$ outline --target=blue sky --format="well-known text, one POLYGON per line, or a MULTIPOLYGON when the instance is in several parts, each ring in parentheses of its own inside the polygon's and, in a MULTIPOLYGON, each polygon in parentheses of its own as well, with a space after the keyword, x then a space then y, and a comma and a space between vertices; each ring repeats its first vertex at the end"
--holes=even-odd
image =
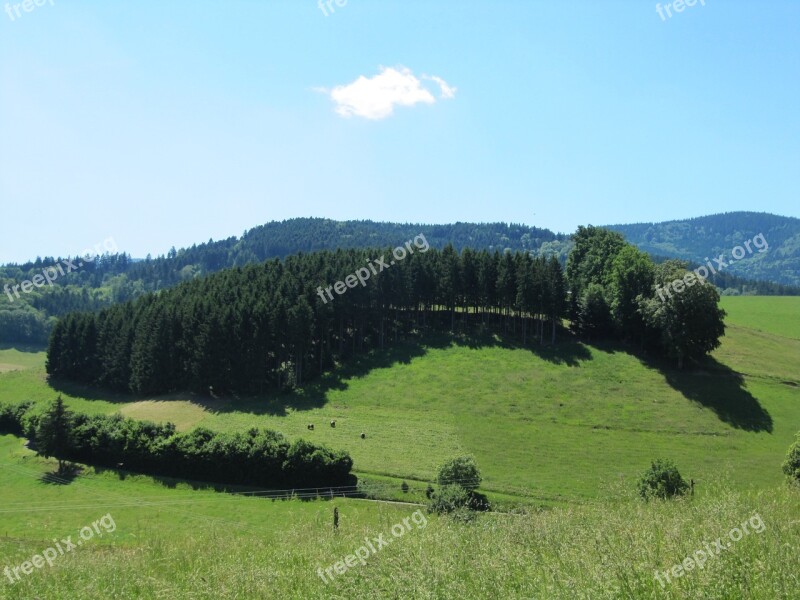
POLYGON ((419 222, 512 221, 568 232, 578 225, 668 220, 736 210, 755 210, 800 217, 800 1, 704 0, 662 19, 651 1, 458 2, 350 0, 325 15, 315 0, 265 1, 109 1, 50 0, 16 17, 13 2, 0 1, 0 184, 1 262, 77 252, 113 236, 119 248, 137 257, 236 234, 266 221, 305 216, 419 222))

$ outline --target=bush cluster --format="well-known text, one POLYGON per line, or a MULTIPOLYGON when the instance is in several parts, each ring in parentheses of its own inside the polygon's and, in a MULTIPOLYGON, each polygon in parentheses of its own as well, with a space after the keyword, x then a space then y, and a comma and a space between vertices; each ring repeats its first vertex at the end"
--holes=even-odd
POLYGON ((15 405, 8 405, 0 404, 0 433, 8 433, 21 436, 25 433, 25 429, 23 420, 26 414, 31 407, 31 403, 28 402, 15 405))
POLYGON ((429 484, 426 494, 429 500, 428 507, 428 512, 438 514, 449 514, 458 520, 469 521, 473 519, 475 511, 488 511, 491 507, 485 495, 476 492, 482 478, 474 458, 470 456, 463 456, 449 460, 440 467, 437 478, 437 482, 441 488, 435 492, 429 484))

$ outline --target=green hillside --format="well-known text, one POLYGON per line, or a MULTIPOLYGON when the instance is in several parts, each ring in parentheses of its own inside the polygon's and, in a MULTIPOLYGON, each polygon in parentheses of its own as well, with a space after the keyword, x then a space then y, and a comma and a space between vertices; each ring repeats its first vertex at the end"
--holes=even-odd
MULTIPOLYGON (((215 430, 240 431, 255 426, 279 430, 290 438, 303 437, 352 453, 356 472, 416 480, 431 479, 438 464, 454 454, 474 453, 484 473, 484 490, 521 496, 543 503, 596 500, 611 482, 631 480, 654 456, 671 456, 686 475, 703 483, 723 473, 743 487, 766 487, 780 483, 779 465, 800 423, 800 379, 795 365, 800 364, 800 337, 784 337, 799 328, 800 298, 725 298, 723 306, 732 308, 724 343, 704 369, 678 372, 669 365, 642 360, 621 347, 588 346, 574 341, 543 350, 506 347, 487 340, 430 339, 421 347, 411 344, 365 358, 344 372, 296 393, 248 399, 218 399, 185 394, 148 398, 106 395, 77 387, 64 389, 72 407, 83 412, 122 413, 136 418, 175 422, 183 430, 201 424, 215 430), (758 314, 765 332, 739 324, 758 314), (338 420, 335 430, 326 425, 330 419, 338 420), (318 425, 313 432, 306 430, 309 422, 318 425)), ((42 353, 36 354, 38 365, 31 367, 32 355, 0 350, 0 363, 28 368, 0 376, 0 401, 49 400, 58 392, 45 383, 42 353)))
POLYGON ((800 307, 795 297, 777 297, 773 298, 757 297, 748 298, 736 297, 728 297, 723 299, 723 306, 728 314, 728 322, 735 326, 754 330, 796 340, 800 339, 800 307))

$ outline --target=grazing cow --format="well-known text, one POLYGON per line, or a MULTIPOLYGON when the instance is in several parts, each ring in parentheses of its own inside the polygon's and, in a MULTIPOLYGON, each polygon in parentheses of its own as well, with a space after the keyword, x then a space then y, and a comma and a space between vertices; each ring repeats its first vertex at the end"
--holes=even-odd
POLYGON ((366 434, 362 432, 360 435, 361 439, 365 439, 366 438, 366 434))
POLYGON ((307 426, 308 430, 314 430, 314 425, 312 424, 308 424, 307 426))
POLYGON ((337 427, 336 426, 336 422, 335 420, 331 420, 330 425, 333 428, 337 427))

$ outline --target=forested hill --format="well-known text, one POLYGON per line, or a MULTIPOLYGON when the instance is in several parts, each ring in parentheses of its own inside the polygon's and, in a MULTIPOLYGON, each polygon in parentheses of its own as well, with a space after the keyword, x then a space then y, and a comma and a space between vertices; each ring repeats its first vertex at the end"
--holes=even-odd
POLYGON ((433 248, 441 249, 450 242, 458 251, 467 247, 474 249, 524 251, 556 255, 564 263, 569 248, 568 235, 528 226, 502 223, 459 223, 440 225, 362 221, 337 221, 320 218, 297 218, 279 222, 275 221, 248 230, 239 238, 233 237, 216 242, 212 241, 180 250, 171 250, 166 257, 134 263, 127 272, 129 279, 140 279, 151 285, 155 283, 159 288, 191 278, 198 274, 206 274, 230 267, 260 262, 270 259, 324 250, 377 247, 396 247, 422 233, 433 248))
POLYGON ((247 231, 233 249, 236 253, 251 252, 260 260, 276 257, 283 257, 300 252, 308 252, 343 248, 392 247, 423 233, 432 247, 442 249, 448 242, 458 250, 468 247, 472 249, 536 251, 546 242, 565 241, 569 236, 565 234, 556 234, 549 230, 524 225, 500 223, 458 223, 439 225, 361 221, 337 221, 320 218, 298 218, 279 222, 274 221, 247 231))
MULTIPOLYGON (((135 297, 142 291, 155 291, 194 277, 211 273, 226 268, 260 262, 269 259, 322 250, 377 247, 395 247, 423 233, 432 247, 441 249, 449 243, 459 250, 466 248, 505 251, 530 251, 534 254, 556 255, 563 264, 569 249, 568 235, 528 226, 502 223, 458 223, 442 225, 407 224, 366 221, 337 221, 320 218, 298 218, 279 222, 275 221, 247 230, 241 238, 233 237, 217 241, 212 240, 180 250, 171 249, 166 256, 133 260, 130 256, 122 255, 101 259, 60 281, 93 287, 100 287, 109 276, 125 274, 126 278, 116 282, 115 301, 121 301, 135 297)), ((57 263, 60 259, 45 257, 24 264, 0 266, 0 277, 23 279, 44 267, 57 263)))
POLYGON ((601 228, 578 228, 565 272, 557 258, 532 258, 528 252, 509 253, 431 248, 422 234, 391 251, 376 248, 323 251, 227 270, 94 313, 70 313, 55 324, 48 348, 47 371, 51 376, 136 394, 213 390, 246 394, 296 386, 371 349, 378 349, 421 330, 485 334, 491 331, 523 345, 555 343, 562 318, 569 316, 573 330, 591 339, 623 339, 652 353, 676 360, 680 368, 687 361, 700 359, 719 346, 724 330, 724 312, 718 306, 719 294, 713 285, 688 285, 684 292, 664 299, 661 289, 665 284, 688 276, 679 260, 656 265, 649 256, 624 241, 621 235, 601 228))
MULTIPOLYGON (((27 263, 0 266, 0 287, 7 291, 0 295, 0 342, 46 343, 57 318, 75 310, 91 311, 137 298, 145 293, 165 289, 227 268, 262 262, 266 260, 325 250, 399 246, 423 233, 432 248, 442 249, 449 243, 459 252, 467 247, 474 250, 528 252, 534 256, 557 257, 563 266, 573 243, 567 235, 524 225, 497 223, 459 223, 440 225, 362 221, 337 221, 320 218, 299 218, 257 226, 241 235, 177 250, 173 248, 164 256, 135 260, 127 254, 105 255, 57 278, 52 285, 35 286, 27 293, 13 295, 10 288, 41 276, 42 270, 62 262, 61 257, 43 257, 27 263)), ((692 241, 700 250, 700 259, 711 255, 701 247, 719 245, 714 238, 707 243, 699 232, 695 240, 685 233, 682 244, 664 245, 657 234, 666 223, 614 227, 643 249, 650 250, 636 239, 653 239, 652 254, 688 259, 695 254, 680 249, 692 241)), ((798 222, 794 219, 761 215, 774 221, 773 226, 763 228, 770 251, 754 256, 763 269, 748 278, 771 279, 771 271, 764 271, 764 261, 785 260, 790 266, 782 270, 797 278, 797 253, 784 260, 786 250, 793 247, 790 236, 777 225, 785 221, 798 222)), ((797 294, 797 289, 766 282, 749 281, 735 277, 733 268, 711 278, 712 283, 729 293, 797 294)), ((719 236, 741 242, 741 234, 724 231, 719 236)), ((726 242, 723 250, 728 253, 735 244, 726 242)), ((762 231, 756 227, 750 237, 762 231)))
POLYGON ((755 252, 740 261, 733 261, 724 269, 727 273, 750 279, 767 280, 796 286, 800 284, 800 219, 755 212, 732 212, 690 219, 665 222, 607 226, 607 228, 623 234, 628 242, 651 254, 692 261, 701 264, 722 254, 729 258, 733 249, 761 233, 769 246, 765 252, 755 252))
MULTIPOLYGON (((56 279, 53 286, 45 285, 14 297, 10 291, 0 296, 0 342, 46 343, 56 318, 75 310, 93 310, 134 299, 147 292, 162 290, 221 270, 314 251, 376 247, 395 247, 423 233, 431 247, 439 249, 450 243, 459 251, 466 248, 506 251, 528 251, 535 255, 556 256, 563 265, 571 244, 567 235, 529 226, 500 223, 459 223, 440 225, 385 223, 369 221, 337 221, 320 218, 298 218, 279 222, 271 222, 245 232, 241 238, 235 237, 204 243, 180 250, 172 249, 164 256, 135 260, 127 254, 107 255, 86 263, 76 270, 56 279)), ((42 270, 62 262, 61 257, 39 257, 35 261, 0 266, 0 287, 17 285, 41 275, 42 270)))

